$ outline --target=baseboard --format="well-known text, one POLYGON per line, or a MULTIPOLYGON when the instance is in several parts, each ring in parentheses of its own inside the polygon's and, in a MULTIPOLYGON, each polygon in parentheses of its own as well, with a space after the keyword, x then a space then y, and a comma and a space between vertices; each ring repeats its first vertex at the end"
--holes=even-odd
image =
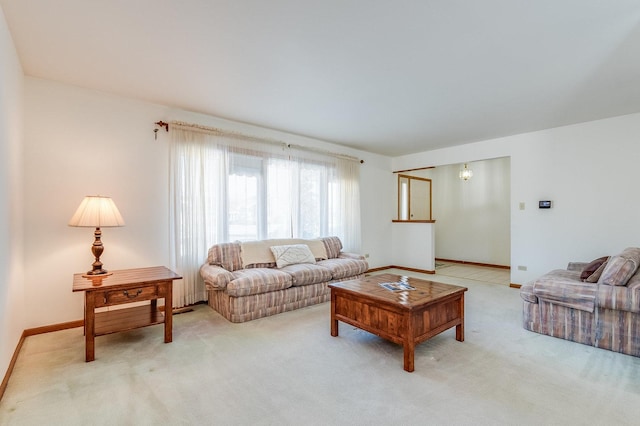
POLYGON ((85 322, 82 320, 77 320, 69 322, 56 324, 45 326, 28 329, 24 330, 23 335, 26 337, 41 334, 58 331, 64 330, 72 328, 83 327, 85 322))
POLYGON ((488 267, 511 270, 511 267, 507 265, 502 265, 483 263, 467 261, 449 259, 437 258, 435 260, 437 261, 454 263, 471 265, 476 266, 488 267))
POLYGON ((406 267, 395 265, 390 265, 388 266, 380 267, 367 270, 366 273, 369 273, 381 271, 388 269, 398 269, 405 270, 413 272, 428 274, 435 274, 435 270, 426 270, 414 268, 406 267))
POLYGON ((434 274, 437 272, 434 270, 426 270, 414 268, 400 266, 396 265, 392 265, 391 268, 405 270, 407 271, 420 273, 427 274, 434 274))
POLYGON ((382 266, 384 267, 380 267, 369 269, 364 273, 368 273, 377 272, 392 268, 392 266, 382 266))
POLYGON ((18 356, 26 337, 27 337, 24 331, 23 331, 10 362, 10 363, 4 377, 2 382, 0 385, 0 401, 2 398, 8 385, 9 380, 15 365, 18 356))

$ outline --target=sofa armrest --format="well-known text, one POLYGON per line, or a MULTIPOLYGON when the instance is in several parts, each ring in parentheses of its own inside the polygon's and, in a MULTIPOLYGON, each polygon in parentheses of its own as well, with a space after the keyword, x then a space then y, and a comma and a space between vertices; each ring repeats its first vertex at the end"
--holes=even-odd
POLYGON ((349 259, 361 260, 365 260, 365 257, 362 255, 354 253, 344 252, 340 252, 338 256, 338 258, 349 259))
POLYGON ((559 270, 550 272, 533 282, 533 294, 539 299, 547 301, 559 305, 571 308, 590 312, 594 311, 596 303, 597 284, 591 283, 587 283, 561 276, 563 271, 559 270), (559 274, 554 276, 554 272, 559 274))
POLYGON ((229 282, 233 280, 234 276, 232 273, 218 265, 203 264, 200 269, 200 273, 204 280, 206 287, 216 290, 224 290, 229 282))
POLYGON ((569 262, 567 268, 567 270, 572 271, 581 271, 590 263, 586 262, 569 262))

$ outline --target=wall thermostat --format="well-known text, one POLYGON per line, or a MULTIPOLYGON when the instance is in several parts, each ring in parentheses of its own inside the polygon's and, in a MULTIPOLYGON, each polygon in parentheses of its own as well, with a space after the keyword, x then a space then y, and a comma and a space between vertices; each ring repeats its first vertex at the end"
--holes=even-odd
POLYGON ((543 201, 539 201, 539 208, 542 209, 547 209, 551 208, 551 203, 553 203, 549 200, 545 200, 543 201))

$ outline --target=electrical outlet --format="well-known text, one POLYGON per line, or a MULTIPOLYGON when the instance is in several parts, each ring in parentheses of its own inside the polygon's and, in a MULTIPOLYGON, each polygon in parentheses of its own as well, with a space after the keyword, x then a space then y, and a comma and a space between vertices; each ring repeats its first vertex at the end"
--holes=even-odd
POLYGON ((521 265, 519 265, 518 268, 519 271, 527 271, 527 266, 521 265))
POLYGON ((367 252, 364 256, 365 258, 369 258, 369 254, 367 252))
POLYGON ((521 210, 525 210, 525 204, 524 202, 520 202, 519 205, 519 209, 521 210))

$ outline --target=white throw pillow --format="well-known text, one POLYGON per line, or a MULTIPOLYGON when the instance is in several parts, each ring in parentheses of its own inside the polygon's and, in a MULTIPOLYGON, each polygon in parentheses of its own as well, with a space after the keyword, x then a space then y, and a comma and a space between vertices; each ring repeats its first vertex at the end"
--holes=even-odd
POLYGON ((277 267, 281 268, 288 265, 306 263, 316 263, 315 258, 307 245, 303 244, 295 244, 293 245, 288 245, 274 246, 270 247, 276 261, 277 267))

